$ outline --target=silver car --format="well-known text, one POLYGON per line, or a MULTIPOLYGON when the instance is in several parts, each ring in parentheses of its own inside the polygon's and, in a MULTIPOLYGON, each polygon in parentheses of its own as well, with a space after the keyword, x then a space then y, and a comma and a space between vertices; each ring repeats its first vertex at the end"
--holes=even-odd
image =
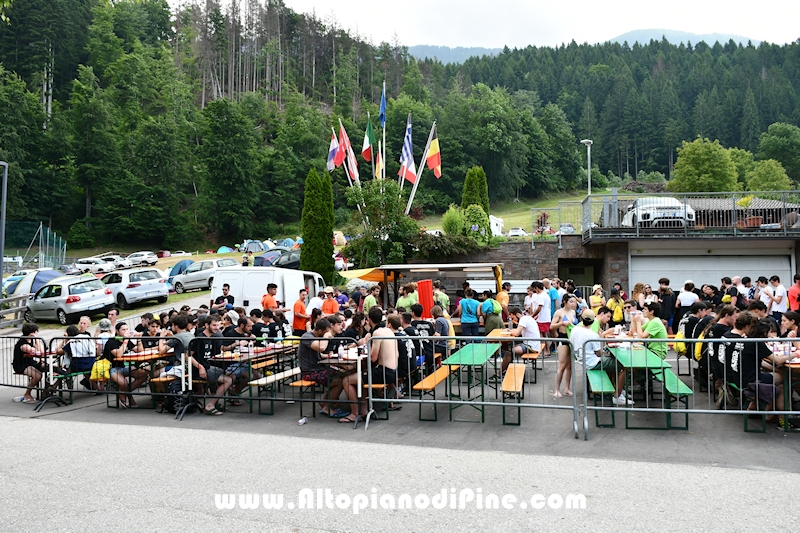
POLYGON ((113 272, 104 276, 101 280, 112 292, 113 299, 121 309, 128 309, 132 303, 148 300, 156 300, 160 303, 167 303, 169 291, 165 278, 159 270, 152 268, 141 268, 130 270, 113 272))
POLYGON ((76 322, 80 316, 85 315, 105 314, 115 305, 111 290, 98 279, 87 276, 69 276, 54 279, 29 297, 24 315, 26 321, 33 322, 37 319, 50 320, 57 320, 60 324, 65 325, 76 322))
POLYGON ((151 251, 140 251, 128 255, 126 259, 131 262, 131 266, 153 266, 158 262, 158 258, 156 254, 151 251))
POLYGON ((76 267, 85 273, 101 274, 111 272, 116 268, 113 263, 109 263, 99 258, 92 257, 88 258, 78 259, 75 263, 76 267))
POLYGON ((125 259, 118 255, 111 255, 107 256, 102 256, 101 259, 115 266, 115 269, 120 269, 131 268, 133 265, 131 261, 127 259, 125 259))
POLYGON ((191 265, 181 274, 174 276, 173 281, 174 290, 179 294, 191 289, 210 289, 213 283, 217 268, 221 268, 239 265, 238 260, 231 258, 221 258, 195 262, 191 265))

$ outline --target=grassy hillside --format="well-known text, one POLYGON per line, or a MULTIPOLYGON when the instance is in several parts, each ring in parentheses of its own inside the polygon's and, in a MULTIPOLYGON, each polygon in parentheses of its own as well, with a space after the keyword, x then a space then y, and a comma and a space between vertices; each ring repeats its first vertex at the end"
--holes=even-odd
MULTIPOLYGON (((581 202, 587 195, 582 192, 548 197, 532 201, 526 200, 491 205, 491 214, 504 220, 504 232, 514 227, 521 227, 530 232, 532 227, 532 209, 554 208, 558 207, 559 202, 565 201, 574 202, 581 202)), ((441 220, 442 215, 434 215, 426 217, 419 223, 427 229, 442 229, 441 220)), ((593 190, 593 194, 602 194, 605 190, 593 190)), ((562 220, 575 223, 577 220, 562 220)))

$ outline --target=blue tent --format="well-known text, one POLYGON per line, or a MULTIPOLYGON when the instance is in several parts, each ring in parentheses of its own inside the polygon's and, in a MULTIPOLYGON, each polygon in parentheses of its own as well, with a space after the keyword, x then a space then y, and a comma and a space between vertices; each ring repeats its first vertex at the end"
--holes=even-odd
POLYGON ((229 247, 225 246, 221 246, 217 251, 217 253, 230 253, 234 251, 234 250, 229 247))
POLYGON ((295 241, 294 240, 290 238, 285 238, 279 245, 284 247, 291 248, 295 245, 295 241))
POLYGON ((303 244, 303 240, 302 237, 298 237, 297 242, 297 244, 301 244, 301 245, 303 244))
POLYGON ((18 295, 34 293, 46 284, 56 278, 64 276, 62 272, 49 268, 32 271, 21 279, 16 282, 11 283, 7 288, 8 295, 18 295))
POLYGON ((171 285, 173 282, 173 277, 184 272, 190 265, 195 262, 190 259, 185 259, 180 261, 172 267, 169 273, 168 282, 171 285))

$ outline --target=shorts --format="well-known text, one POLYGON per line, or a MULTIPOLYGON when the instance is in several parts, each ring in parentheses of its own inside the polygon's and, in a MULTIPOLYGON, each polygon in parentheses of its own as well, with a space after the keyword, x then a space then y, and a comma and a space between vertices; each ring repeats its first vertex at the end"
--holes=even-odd
POLYGON ((131 371, 131 367, 127 366, 125 367, 112 367, 110 370, 110 375, 113 376, 118 373, 123 375, 125 377, 129 377, 131 371))
POLYGON ((538 322, 538 324, 539 332, 544 335, 548 333, 549 333, 551 324, 550 322, 538 322))
POLYGON ((600 362, 593 367, 588 370, 602 370, 607 372, 618 373, 623 370, 623 366, 619 365, 614 357, 610 356, 603 355, 600 362))
POLYGON ((225 374, 232 376, 237 379, 247 372, 249 368, 249 364, 244 362, 239 363, 235 363, 231 365, 225 369, 225 374))
MULTIPOLYGON (((224 373, 224 372, 220 367, 211 366, 205 369, 207 378, 204 378, 210 383, 217 383, 219 379, 224 373)), ((203 381, 204 379, 199 376, 199 370, 191 366, 192 374, 192 381, 203 381)))
POLYGON ((521 343, 519 346, 521 347, 522 351, 523 354, 532 353, 539 351, 535 348, 525 343, 521 343))
POLYGON ((184 374, 183 369, 179 364, 175 366, 169 366, 165 367, 163 372, 159 376, 173 376, 177 378, 182 378, 184 374))
MULTIPOLYGON (((390 369, 380 365, 371 368, 372 374, 372 384, 393 384, 397 383, 397 377, 396 370, 390 369)), ((362 371, 362 380, 364 384, 369 383, 367 371, 362 371)))
MULTIPOLYGON (((561 339, 566 339, 568 342, 568 335, 565 333, 560 332, 562 331, 558 331, 557 334, 556 338, 561 339)), ((560 344, 567 344, 567 342, 564 342, 560 344)))
POLYGON ((332 369, 321 369, 316 371, 308 372, 304 372, 300 374, 303 380, 316 382, 318 384, 327 384, 329 380, 333 378, 337 373, 332 369))

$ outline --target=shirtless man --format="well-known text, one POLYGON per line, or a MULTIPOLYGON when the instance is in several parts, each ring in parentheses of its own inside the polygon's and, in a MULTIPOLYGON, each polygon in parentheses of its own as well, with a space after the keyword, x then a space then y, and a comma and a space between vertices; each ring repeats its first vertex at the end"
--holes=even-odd
MULTIPOLYGON (((372 376, 372 383, 391 383, 396 384, 398 359, 399 352, 393 330, 387 327, 377 327, 383 321, 383 313, 380 307, 373 307, 368 313, 368 320, 373 331, 372 338, 377 340, 372 341, 370 353, 370 360, 372 364, 367 365, 366 369, 362 369, 362 383, 369 383, 367 373, 371 368, 372 376)), ((366 402, 358 402, 357 390, 358 384, 358 374, 350 374, 345 378, 343 383, 347 397, 351 404, 351 414, 338 421, 344 423, 354 423, 357 416, 366 416, 367 406, 366 402)), ((395 314, 388 318, 396 322, 400 322, 400 317, 395 314)), ((399 327, 399 323, 394 327, 399 327)))

